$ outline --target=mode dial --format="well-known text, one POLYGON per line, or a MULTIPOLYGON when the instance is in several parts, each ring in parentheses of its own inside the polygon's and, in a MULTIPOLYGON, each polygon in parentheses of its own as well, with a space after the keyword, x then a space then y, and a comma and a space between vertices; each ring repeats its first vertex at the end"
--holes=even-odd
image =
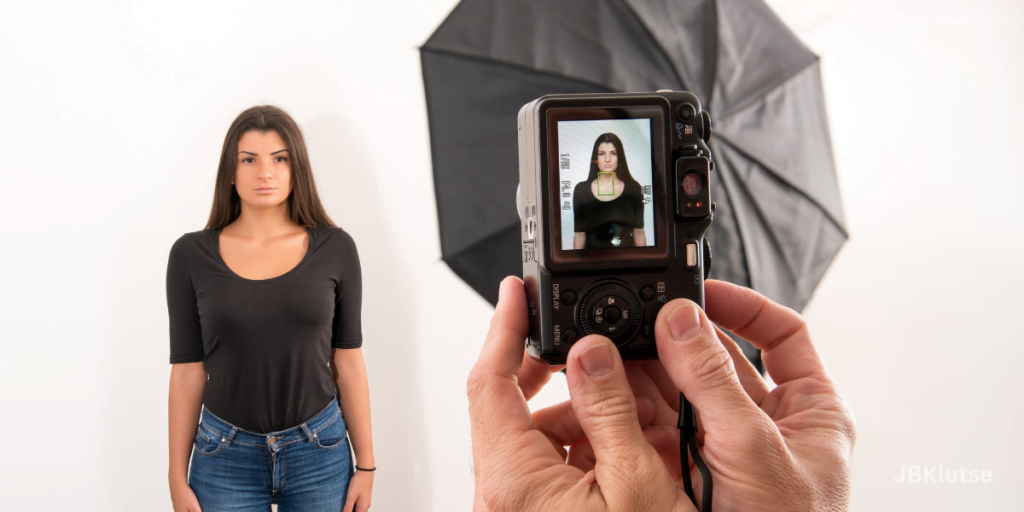
POLYGON ((580 324, 585 334, 601 334, 607 337, 617 344, 621 345, 631 340, 635 335, 640 325, 642 314, 639 301, 634 293, 625 286, 616 282, 609 282, 595 287, 588 292, 579 307, 579 318, 580 324))

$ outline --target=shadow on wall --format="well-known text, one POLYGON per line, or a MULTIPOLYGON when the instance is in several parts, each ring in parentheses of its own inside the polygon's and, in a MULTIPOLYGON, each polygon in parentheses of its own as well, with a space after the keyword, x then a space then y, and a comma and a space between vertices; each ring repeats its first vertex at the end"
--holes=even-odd
POLYGON ((336 115, 312 118, 302 125, 309 150, 319 193, 331 218, 354 238, 359 251, 363 280, 362 324, 364 341, 363 350, 370 383, 375 459, 380 470, 374 480, 373 508, 381 510, 418 510, 431 501, 431 483, 426 461, 429 451, 423 426, 425 419, 422 399, 418 390, 416 318, 415 283, 411 272, 399 257, 396 240, 386 222, 387 199, 378 189, 366 149, 360 146, 361 139, 351 128, 353 124, 336 115))

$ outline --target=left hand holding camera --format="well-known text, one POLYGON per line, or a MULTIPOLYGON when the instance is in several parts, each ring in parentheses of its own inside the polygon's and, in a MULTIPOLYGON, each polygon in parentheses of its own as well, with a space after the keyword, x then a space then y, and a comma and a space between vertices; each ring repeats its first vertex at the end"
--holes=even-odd
POLYGON ((561 414, 556 410, 542 410, 531 415, 526 402, 557 367, 539 368, 547 365, 523 356, 523 341, 528 333, 527 304, 522 282, 508 277, 501 285, 500 298, 482 353, 468 380, 476 487, 475 510, 480 511, 629 511, 694 510, 687 497, 675 484, 661 457, 644 437, 640 424, 651 422, 654 407, 649 398, 635 399, 619 355, 613 344, 605 338, 593 336, 578 341, 571 350, 567 363, 572 414, 561 414), (597 461, 589 472, 567 463, 564 447, 585 438, 597 461))

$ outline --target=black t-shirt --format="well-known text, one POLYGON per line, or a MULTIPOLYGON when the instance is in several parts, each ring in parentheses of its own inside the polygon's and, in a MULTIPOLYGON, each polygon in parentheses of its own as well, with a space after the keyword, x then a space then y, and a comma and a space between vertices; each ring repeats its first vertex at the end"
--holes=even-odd
POLYGON ((167 295, 170 330, 170 363, 202 362, 209 376, 202 402, 213 414, 245 430, 266 434, 294 427, 318 414, 336 395, 336 387, 329 364, 332 347, 347 349, 361 347, 361 273, 357 250, 351 237, 340 228, 307 229, 309 239, 307 252, 295 268, 280 276, 264 280, 248 280, 228 269, 219 252, 220 228, 185 234, 176 241, 170 252, 167 275, 167 295))
POLYGON ((644 208, 642 191, 640 185, 634 181, 625 182, 624 189, 620 196, 610 201, 602 201, 595 197, 591 188, 593 180, 581 182, 575 186, 573 196, 574 222, 574 232, 586 233, 585 249, 595 249, 625 247, 635 247, 634 229, 642 229, 644 225, 644 208))

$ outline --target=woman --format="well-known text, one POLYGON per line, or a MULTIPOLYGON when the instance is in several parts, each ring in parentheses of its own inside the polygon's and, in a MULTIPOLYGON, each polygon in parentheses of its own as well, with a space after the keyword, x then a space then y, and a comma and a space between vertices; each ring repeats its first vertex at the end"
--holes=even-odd
POLYGON ((301 131, 286 112, 271 106, 257 106, 240 113, 228 130, 222 150, 211 214, 205 230, 184 235, 172 247, 168 263, 167 284, 172 369, 169 398, 169 481, 174 511, 268 510, 277 502, 279 511, 366 511, 370 504, 374 465, 367 379, 361 351, 361 274, 354 240, 327 217, 317 193, 301 131), (356 472, 350 457, 348 436, 356 457, 356 472))
POLYGON ((588 179, 576 185, 573 196, 574 222, 574 232, 573 249, 601 249, 627 247, 643 247, 647 245, 644 230, 644 207, 641 187, 629 172, 621 140, 614 133, 604 133, 594 143, 588 179))

